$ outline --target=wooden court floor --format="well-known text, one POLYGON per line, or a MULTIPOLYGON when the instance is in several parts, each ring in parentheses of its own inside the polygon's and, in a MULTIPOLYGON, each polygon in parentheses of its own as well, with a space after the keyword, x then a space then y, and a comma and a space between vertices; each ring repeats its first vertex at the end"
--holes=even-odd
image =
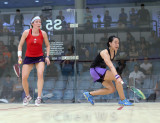
POLYGON ((135 103, 134 106, 126 106, 122 107, 116 103, 97 103, 93 106, 88 103, 73 103, 71 104, 43 104, 39 107, 34 106, 34 104, 30 104, 29 106, 22 106, 22 104, 0 104, 0 123, 160 123, 160 103, 135 103))

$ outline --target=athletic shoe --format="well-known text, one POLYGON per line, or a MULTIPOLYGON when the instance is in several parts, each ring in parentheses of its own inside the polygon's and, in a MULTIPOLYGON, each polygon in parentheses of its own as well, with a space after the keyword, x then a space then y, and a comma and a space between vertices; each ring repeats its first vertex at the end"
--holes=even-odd
POLYGON ((23 105, 25 106, 29 104, 29 103, 32 99, 32 97, 30 96, 25 96, 25 98, 23 100, 23 105))
POLYGON ((35 104, 36 106, 40 106, 41 102, 41 97, 37 97, 36 101, 35 99, 35 104))
POLYGON ((95 96, 90 95, 89 92, 84 92, 83 94, 86 99, 93 105, 94 105, 93 98, 95 96))
POLYGON ((122 100, 120 100, 118 104, 126 106, 133 106, 133 104, 126 99, 122 100))

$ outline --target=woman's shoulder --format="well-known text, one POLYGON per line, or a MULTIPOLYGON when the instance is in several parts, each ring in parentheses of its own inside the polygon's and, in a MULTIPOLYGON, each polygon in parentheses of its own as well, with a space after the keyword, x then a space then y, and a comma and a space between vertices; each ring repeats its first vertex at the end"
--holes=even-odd
POLYGON ((100 53, 103 52, 108 52, 108 49, 104 49, 100 51, 100 53))
POLYGON ((23 33, 24 36, 27 37, 29 33, 30 29, 26 29, 23 33))
POLYGON ((43 33, 41 34, 47 33, 43 30, 39 30, 43 33))
POLYGON ((48 34, 43 30, 41 30, 43 37, 46 35, 48 34))
POLYGON ((31 29, 27 29, 23 32, 29 32, 30 30, 31 29))
POLYGON ((27 34, 28 34, 30 30, 31 29, 27 29, 22 33, 27 34))
POLYGON ((106 49, 104 49, 100 51, 100 55, 102 55, 108 53, 108 50, 106 49))

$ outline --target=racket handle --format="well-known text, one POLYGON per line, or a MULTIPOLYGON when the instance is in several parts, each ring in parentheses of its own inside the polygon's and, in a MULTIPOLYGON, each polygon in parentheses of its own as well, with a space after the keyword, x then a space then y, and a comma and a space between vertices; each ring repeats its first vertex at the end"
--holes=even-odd
POLYGON ((121 80, 121 84, 124 84, 123 80, 122 82, 121 80))

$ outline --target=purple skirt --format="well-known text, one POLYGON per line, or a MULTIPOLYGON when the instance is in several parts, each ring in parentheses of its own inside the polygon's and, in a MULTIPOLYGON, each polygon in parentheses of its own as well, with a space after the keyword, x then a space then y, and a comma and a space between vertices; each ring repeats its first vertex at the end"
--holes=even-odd
POLYGON ((45 62, 45 60, 44 56, 36 57, 28 57, 26 56, 23 62, 23 64, 33 64, 41 62, 45 62))
POLYGON ((104 80, 104 77, 107 70, 108 69, 97 67, 95 68, 90 68, 90 73, 95 83, 96 82, 101 82, 101 84, 104 80))

